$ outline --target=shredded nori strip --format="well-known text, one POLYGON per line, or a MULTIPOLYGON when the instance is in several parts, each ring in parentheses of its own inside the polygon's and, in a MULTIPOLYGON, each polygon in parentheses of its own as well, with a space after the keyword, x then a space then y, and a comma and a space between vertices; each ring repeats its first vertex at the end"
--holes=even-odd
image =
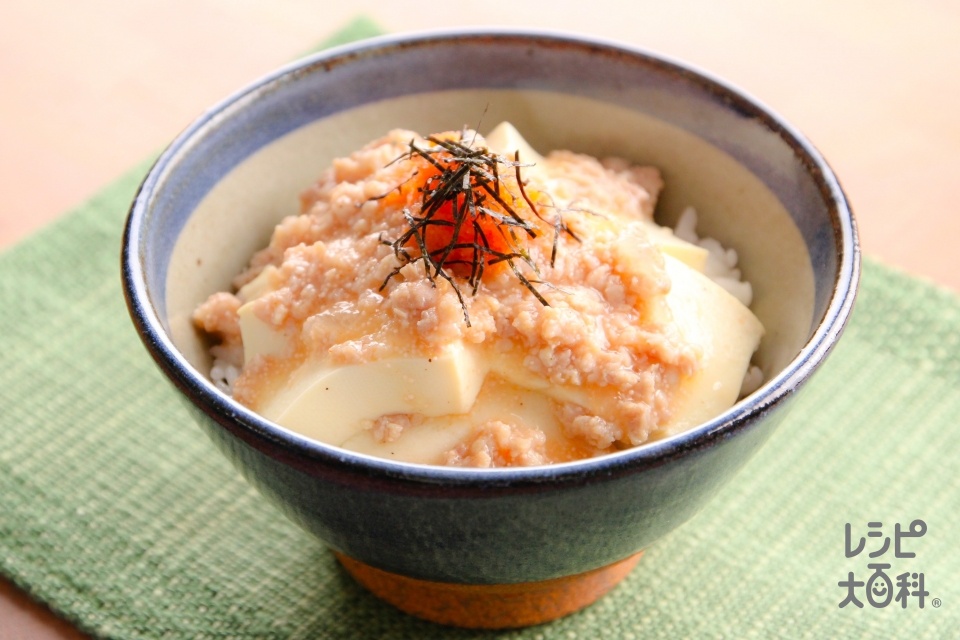
MULTIPOLYGON (((396 239, 381 238, 381 242, 391 247, 401 264, 390 273, 381 285, 381 290, 409 263, 423 262, 427 278, 432 282, 438 277, 450 282, 463 309, 465 324, 471 325, 463 295, 457 282, 464 277, 456 275, 450 268, 459 267, 474 295, 479 290, 485 267, 505 262, 521 284, 545 306, 550 304, 534 284, 545 284, 537 279, 532 280, 521 272, 518 262, 526 264, 537 276, 539 271, 517 235, 536 238, 538 231, 501 196, 500 165, 513 169, 522 199, 537 218, 546 222, 534 202, 526 192, 521 174, 521 164, 519 150, 511 161, 483 147, 464 144, 464 131, 458 141, 429 136, 425 139, 433 146, 422 146, 411 140, 407 151, 389 164, 405 159, 421 158, 437 170, 438 175, 428 177, 420 191, 419 212, 405 207, 402 213, 409 227, 396 239), (426 237, 428 228, 452 227, 451 239, 446 245, 430 250, 426 237), (506 243, 507 251, 494 249, 487 234, 492 227, 506 243), (472 225, 473 242, 462 242, 459 237, 465 225, 472 225), (446 204, 450 206, 453 221, 437 216, 446 204), (469 259, 455 258, 452 254, 463 255, 464 249, 469 259), (503 211, 494 210, 491 200, 503 211)), ((579 240, 564 223, 559 213, 550 224, 554 230, 550 264, 554 265, 560 233, 565 233, 574 239, 579 240)), ((379 200, 402 188, 419 174, 415 171, 413 175, 389 192, 370 200, 379 200)))

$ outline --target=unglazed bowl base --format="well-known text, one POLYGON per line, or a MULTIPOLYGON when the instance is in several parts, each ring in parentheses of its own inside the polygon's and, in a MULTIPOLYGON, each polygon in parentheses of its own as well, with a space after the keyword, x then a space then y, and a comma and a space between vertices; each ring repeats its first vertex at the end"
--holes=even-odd
POLYGON ((496 585, 444 583, 415 579, 378 569, 338 553, 334 555, 355 580, 380 599, 411 615, 437 623, 466 628, 500 629, 532 626, 565 616, 590 605, 608 592, 629 574, 641 557, 642 551, 623 560, 588 572, 544 581, 496 585))

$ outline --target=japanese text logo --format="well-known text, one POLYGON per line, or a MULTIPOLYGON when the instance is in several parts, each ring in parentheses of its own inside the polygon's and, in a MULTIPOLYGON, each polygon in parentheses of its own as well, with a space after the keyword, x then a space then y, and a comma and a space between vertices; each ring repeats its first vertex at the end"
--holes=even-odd
MULTIPOLYGON (((850 523, 845 524, 844 538, 846 559, 855 558, 864 553, 869 560, 876 560, 865 564, 870 576, 863 580, 857 580, 855 571, 849 571, 846 580, 838 581, 838 586, 845 590, 846 595, 839 603, 839 608, 844 608, 851 604, 859 608, 865 607, 862 598, 873 608, 884 608, 894 603, 905 609, 910 602, 922 610, 929 594, 924 585, 924 573, 911 571, 909 566, 900 560, 916 558, 916 552, 911 550, 912 546, 905 545, 906 539, 919 539, 927 533, 927 525, 922 519, 914 519, 906 530, 896 523, 892 540, 892 560, 889 554, 891 550, 891 537, 883 534, 883 522, 867 522, 866 538, 861 535, 862 529, 855 534, 850 523)), ((935 598, 932 604, 939 607, 939 600, 935 598)))

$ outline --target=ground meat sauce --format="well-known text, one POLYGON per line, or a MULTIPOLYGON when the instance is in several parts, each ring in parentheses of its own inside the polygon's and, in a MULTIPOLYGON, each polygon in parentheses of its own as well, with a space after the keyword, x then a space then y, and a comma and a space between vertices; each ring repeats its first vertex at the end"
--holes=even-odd
MULTIPOLYGON (((485 151, 483 138, 471 131, 440 134, 426 139, 411 131, 395 130, 345 158, 340 158, 301 196, 302 214, 282 219, 269 242, 234 280, 234 293, 215 293, 195 311, 195 324, 213 339, 214 373, 239 401, 256 410, 271 392, 284 384, 284 376, 311 359, 321 359, 334 368, 400 357, 436 358, 453 344, 464 344, 492 362, 509 362, 518 377, 574 391, 549 401, 566 441, 552 444, 536 424, 511 423, 510 415, 481 421, 442 455, 439 463, 468 466, 536 465, 610 452, 646 442, 670 416, 673 388, 699 368, 699 350, 677 333, 664 297, 671 287, 662 255, 647 233, 662 180, 656 169, 562 151, 552 153, 534 167, 523 167, 523 158, 499 157, 495 184, 470 187, 459 178, 460 195, 434 207, 435 224, 421 224, 429 197, 440 189, 444 174, 435 164, 458 168, 449 154, 445 159, 439 141, 485 151), (258 355, 245 361, 238 309, 247 304, 258 321, 291 342, 284 355, 258 355), (472 207, 476 210, 457 226, 454 213, 472 207), (467 207, 465 187, 475 189, 475 201, 467 207), (575 400, 583 395, 594 399, 590 409, 575 400), (615 222, 606 212, 617 211, 615 222)), ((379 442, 396 442, 422 421, 415 413, 381 415, 364 425, 379 442)))

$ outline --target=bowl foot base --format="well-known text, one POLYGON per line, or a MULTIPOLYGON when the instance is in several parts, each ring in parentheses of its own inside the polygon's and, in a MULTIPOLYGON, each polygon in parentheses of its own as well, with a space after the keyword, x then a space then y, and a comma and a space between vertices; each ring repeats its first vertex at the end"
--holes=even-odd
POLYGON ((591 604, 608 592, 629 574, 641 557, 641 552, 618 562, 580 574, 536 582, 488 585, 484 584, 474 585, 426 581, 380 570, 338 553, 336 557, 355 580, 379 598, 407 613, 437 623, 459 627, 497 629, 524 627, 539 624, 565 616, 591 604))

